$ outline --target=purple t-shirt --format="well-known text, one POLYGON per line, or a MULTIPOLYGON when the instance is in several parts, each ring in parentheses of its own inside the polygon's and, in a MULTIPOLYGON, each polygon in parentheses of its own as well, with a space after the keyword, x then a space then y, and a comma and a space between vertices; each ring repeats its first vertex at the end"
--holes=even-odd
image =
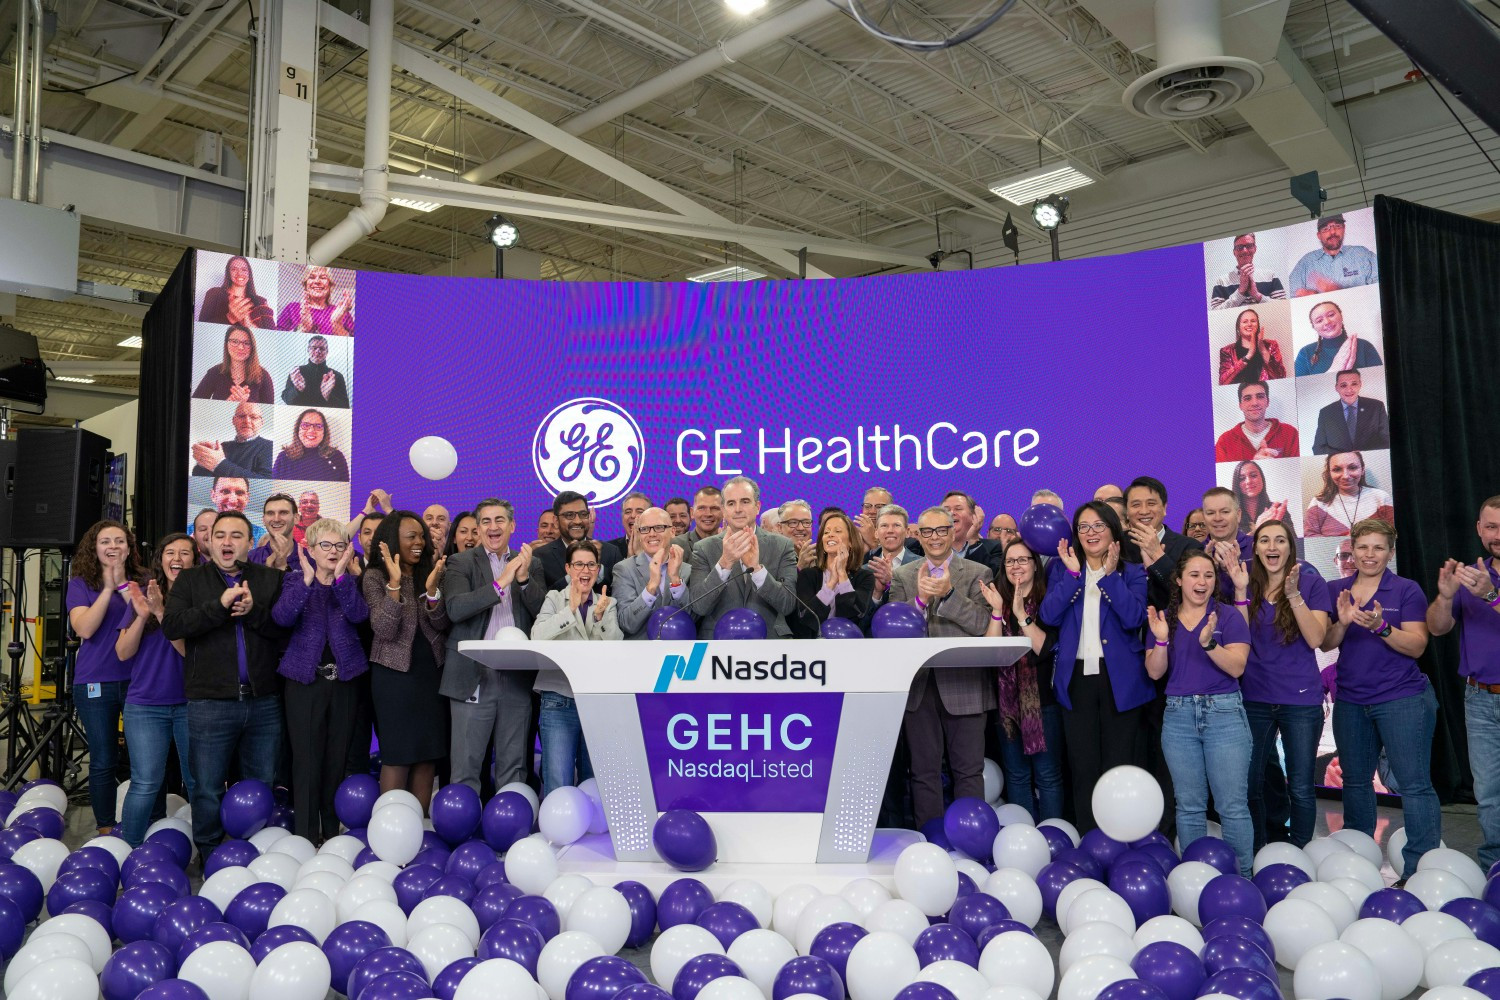
MULTIPOLYGON (((1337 678, 1337 700, 1358 705, 1378 704, 1423 694, 1428 681, 1420 670, 1416 659, 1399 653, 1368 629, 1351 623, 1340 647, 1337 678)), ((1373 596, 1382 606, 1384 620, 1395 628, 1413 622, 1425 623, 1426 601, 1421 588, 1414 582, 1398 576, 1386 569, 1373 596)), ((1360 577, 1356 575, 1331 582, 1330 597, 1336 607, 1340 592, 1349 590, 1360 577)), ((1371 610, 1374 601, 1362 606, 1361 610, 1371 610)))
MULTIPOLYGON (((1287 643, 1275 624, 1276 605, 1263 600, 1259 608, 1252 609, 1253 619, 1250 626, 1251 648, 1245 673, 1239 683, 1246 700, 1279 705, 1318 705, 1322 703, 1323 686, 1315 652, 1299 633, 1287 643)), ((1307 563, 1299 561, 1298 590, 1310 610, 1333 614, 1327 583, 1317 571, 1307 563)))
MULTIPOLYGON (((128 610, 128 604, 121 593, 113 593, 110 598, 104 617, 98 629, 88 638, 81 641, 76 658, 74 684, 83 684, 125 681, 131 677, 131 662, 121 661, 114 650, 120 621, 128 610)), ((76 607, 90 607, 102 591, 91 587, 80 577, 73 577, 70 581, 65 596, 66 608, 69 613, 76 607)))
MULTIPOLYGON (((1213 663, 1208 652, 1201 646, 1201 633, 1209 618, 1207 613, 1195 628, 1189 629, 1179 621, 1168 651, 1169 670, 1165 692, 1169 696, 1188 696, 1232 693, 1239 690, 1239 682, 1213 663)), ((1249 630, 1242 616, 1231 606, 1217 605, 1218 618, 1215 636, 1220 646, 1251 642, 1249 630)))
MULTIPOLYGON (((1460 644, 1460 674, 1485 684, 1500 684, 1500 613, 1461 585, 1453 602, 1452 613, 1455 620, 1461 623, 1460 644)), ((1492 561, 1486 561, 1486 568, 1493 586, 1500 590, 1500 576, 1494 568, 1492 561)))
MULTIPOLYGON (((148 627, 142 635, 137 653, 132 660, 131 681, 126 699, 127 704, 166 706, 186 703, 184 684, 184 659, 159 629, 148 627)), ((127 629, 135 620, 134 608, 128 608, 119 626, 120 630, 127 629)))

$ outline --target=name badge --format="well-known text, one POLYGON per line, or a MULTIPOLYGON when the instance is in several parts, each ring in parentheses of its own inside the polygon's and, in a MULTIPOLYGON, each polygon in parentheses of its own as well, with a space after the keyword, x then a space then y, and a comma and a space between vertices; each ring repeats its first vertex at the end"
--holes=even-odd
POLYGON ((102 695, 102 687, 100 683, 90 683, 86 685, 86 697, 89 699, 99 699, 102 695))

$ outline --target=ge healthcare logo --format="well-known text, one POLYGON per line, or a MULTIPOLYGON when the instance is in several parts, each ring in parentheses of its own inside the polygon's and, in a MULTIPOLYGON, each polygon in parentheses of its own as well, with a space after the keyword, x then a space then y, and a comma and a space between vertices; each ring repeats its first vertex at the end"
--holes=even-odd
POLYGON ((664 658, 653 690, 654 694, 667 692, 671 681, 674 677, 687 681, 696 680, 704 658, 707 644, 703 642, 696 642, 687 658, 674 654, 668 654, 664 658))
POLYGON ((606 506, 621 498, 633 488, 643 468, 645 456, 643 435, 636 421, 622 407, 603 399, 586 397, 569 400, 552 410, 541 422, 533 440, 533 464, 540 483, 553 494, 569 491, 580 493, 594 506, 606 506))

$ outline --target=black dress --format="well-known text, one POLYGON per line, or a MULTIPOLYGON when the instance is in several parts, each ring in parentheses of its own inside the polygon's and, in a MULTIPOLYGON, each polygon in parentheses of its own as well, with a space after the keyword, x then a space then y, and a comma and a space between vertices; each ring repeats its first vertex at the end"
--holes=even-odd
POLYGON ((371 665, 371 694, 374 705, 381 763, 385 765, 406 766, 440 759, 448 755, 449 700, 439 693, 440 672, 427 635, 419 627, 414 637, 408 672, 395 671, 377 663, 371 665))

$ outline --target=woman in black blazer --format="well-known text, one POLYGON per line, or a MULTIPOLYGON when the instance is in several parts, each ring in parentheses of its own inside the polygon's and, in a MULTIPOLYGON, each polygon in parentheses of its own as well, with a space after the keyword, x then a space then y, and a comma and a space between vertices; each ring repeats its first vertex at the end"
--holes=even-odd
POLYGON ((850 517, 840 512, 832 512, 823 518, 815 545, 815 565, 798 570, 797 593, 799 605, 792 623, 794 638, 817 638, 822 624, 831 616, 847 619, 857 624, 863 620, 873 600, 874 573, 863 564, 864 545, 850 517))

